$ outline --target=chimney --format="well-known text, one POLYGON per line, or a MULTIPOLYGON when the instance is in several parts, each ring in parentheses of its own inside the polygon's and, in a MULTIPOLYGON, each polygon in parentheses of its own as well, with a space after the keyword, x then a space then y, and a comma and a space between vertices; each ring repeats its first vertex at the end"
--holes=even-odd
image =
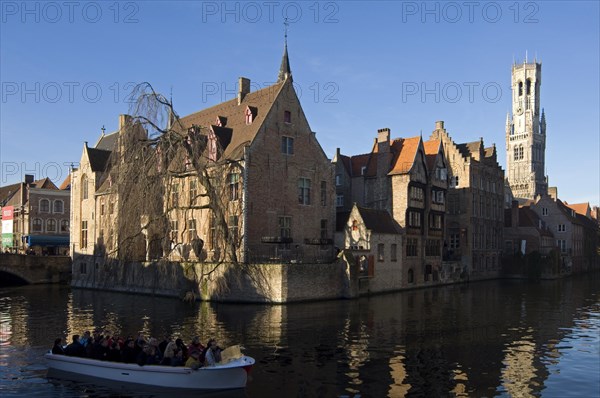
POLYGON ((244 77, 240 77, 239 79, 238 86, 238 105, 240 105, 247 94, 250 93, 250 87, 251 83, 250 79, 244 77))
POLYGON ((444 121, 436 121, 435 124, 435 130, 443 130, 444 128, 444 121))
POLYGON ((511 204, 511 227, 518 227, 519 225, 519 205, 518 201, 514 200, 513 200, 511 204))
POLYGON ((557 188, 558 187, 548 187, 548 195, 555 201, 556 201, 558 197, 557 188))
POLYGON ((34 180, 34 176, 30 174, 25 174, 24 179, 25 184, 29 184, 33 183, 34 180))
POLYGON ((390 129, 388 128, 383 128, 378 130, 377 142, 378 146, 378 152, 382 153, 386 153, 390 151, 390 129))

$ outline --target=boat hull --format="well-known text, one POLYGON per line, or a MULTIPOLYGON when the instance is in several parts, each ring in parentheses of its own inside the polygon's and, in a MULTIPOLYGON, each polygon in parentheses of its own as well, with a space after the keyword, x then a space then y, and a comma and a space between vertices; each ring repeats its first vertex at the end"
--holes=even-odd
POLYGON ((170 388, 188 390, 211 390, 240 389, 246 386, 249 370, 254 363, 254 358, 245 356, 224 364, 212 367, 206 367, 195 370, 190 368, 152 365, 140 366, 136 364, 129 364, 96 360, 87 358, 73 357, 48 353, 45 357, 49 367, 49 376, 58 376, 71 374, 88 378, 106 380, 119 383, 149 386, 159 388, 170 388))

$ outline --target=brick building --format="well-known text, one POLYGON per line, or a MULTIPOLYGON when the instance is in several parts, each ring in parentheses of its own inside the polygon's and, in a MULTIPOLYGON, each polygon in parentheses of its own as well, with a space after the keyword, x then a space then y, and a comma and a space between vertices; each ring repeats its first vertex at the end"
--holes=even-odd
POLYGON ((66 254, 69 246, 70 214, 70 188, 68 179, 58 188, 48 177, 36 181, 32 175, 26 175, 23 182, 0 188, 0 204, 2 208, 3 229, 2 250, 23 253, 29 250, 37 254, 66 254))
MULTIPOLYGON (((274 85, 252 92, 250 79, 239 78, 238 97, 181 118, 178 126, 183 132, 198 128, 207 141, 206 151, 202 156, 227 165, 225 191, 227 227, 231 235, 240 237, 238 259, 243 262, 282 261, 330 261, 334 258, 333 241, 335 215, 334 204, 333 169, 310 127, 292 83, 292 77, 286 45, 277 81, 274 85)), ((96 261, 99 246, 118 255, 118 245, 128 226, 117 223, 118 228, 112 228, 102 220, 110 219, 113 226, 123 212, 132 210, 120 208, 119 191, 128 187, 115 187, 111 177, 110 169, 117 167, 123 134, 145 134, 129 124, 127 116, 122 116, 119 131, 102 137, 93 149, 85 145, 80 168, 73 172, 74 222, 80 227, 73 234, 73 253, 86 255, 85 262, 96 261)), ((214 238, 215 228, 210 210, 195 202, 201 190, 193 176, 173 178, 166 186, 155 188, 164 190, 164 205, 167 210, 168 224, 164 231, 154 230, 143 231, 135 260, 150 260, 164 256, 172 260, 208 262, 222 260, 221 248, 214 238)), ((147 215, 138 214, 142 222, 147 215)))
POLYGON ((334 158, 336 191, 336 206, 339 218, 347 216, 350 203, 355 203, 361 208, 372 209, 388 213, 400 229, 402 236, 402 246, 397 257, 400 264, 397 268, 400 275, 397 288, 425 285, 436 282, 444 282, 448 272, 442 269, 442 252, 447 186, 447 163, 441 140, 431 140, 424 142, 421 137, 390 139, 390 129, 378 129, 378 133, 370 153, 353 156, 342 155, 338 149, 334 158))
POLYGON ((447 198, 445 255, 448 260, 460 261, 465 270, 471 277, 479 278, 496 277, 500 268, 500 262, 503 238, 504 204, 504 173, 497 160, 497 154, 495 145, 485 148, 482 138, 473 142, 458 144, 454 142, 444 127, 444 121, 438 121, 430 139, 442 141, 449 166, 449 185, 447 198))

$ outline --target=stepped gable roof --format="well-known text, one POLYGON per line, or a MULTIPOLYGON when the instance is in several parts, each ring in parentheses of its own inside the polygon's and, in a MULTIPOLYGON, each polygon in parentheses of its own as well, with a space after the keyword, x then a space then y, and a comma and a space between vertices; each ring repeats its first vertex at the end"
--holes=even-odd
POLYGON ((94 148, 97 149, 108 151, 113 151, 116 145, 118 136, 118 131, 114 132, 106 135, 102 134, 99 139, 94 148))
POLYGON ((434 140, 424 141, 423 144, 425 152, 427 166, 430 171, 434 170, 435 165, 435 161, 440 150, 441 140, 437 139, 438 140, 434 140))
POLYGON ((495 151, 495 147, 493 146, 484 149, 485 153, 485 157, 488 158, 494 157, 493 156, 495 151))
POLYGON ((360 207, 356 206, 360 214, 367 229, 377 233, 390 234, 395 234, 400 233, 400 229, 388 211, 360 207))
POLYGON ((251 143, 263 124, 271 108, 285 84, 291 84, 290 79, 276 83, 277 84, 246 94, 239 105, 237 98, 224 102, 184 117, 180 120, 182 127, 186 130, 194 125, 207 128, 209 126, 213 125, 217 117, 226 118, 226 128, 231 129, 231 137, 229 143, 220 142, 223 152, 223 156, 229 159, 233 159, 235 155, 242 153, 239 148, 251 143), (254 107, 257 109, 257 114, 252 123, 246 124, 245 110, 247 106, 254 107))

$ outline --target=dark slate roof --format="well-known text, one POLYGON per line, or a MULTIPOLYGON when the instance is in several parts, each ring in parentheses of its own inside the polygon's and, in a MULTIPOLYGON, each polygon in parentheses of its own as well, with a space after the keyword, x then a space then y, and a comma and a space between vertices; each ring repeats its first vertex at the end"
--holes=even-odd
POLYGON ((400 229, 390 214, 385 210, 380 210, 357 207, 367 229, 377 233, 390 234, 395 234, 400 233, 400 229))
POLYGON ((336 232, 343 232, 348 221, 350 215, 350 211, 346 211, 342 212, 337 212, 336 215, 336 232))
POLYGON ((106 135, 102 134, 95 146, 96 150, 97 149, 108 151, 113 151, 117 142, 118 135, 118 131, 106 135))
POLYGON ((17 184, 13 184, 2 187, 0 187, 0 206, 1 206, 9 200, 20 188, 21 183, 15 183, 17 184))
POLYGON ((101 171, 105 171, 107 166, 108 160, 112 152, 110 151, 86 147, 87 150, 91 168, 93 172, 101 171))
POLYGON ((34 181, 31 185, 31 187, 43 189, 58 190, 56 186, 48 177, 42 179, 34 181))

